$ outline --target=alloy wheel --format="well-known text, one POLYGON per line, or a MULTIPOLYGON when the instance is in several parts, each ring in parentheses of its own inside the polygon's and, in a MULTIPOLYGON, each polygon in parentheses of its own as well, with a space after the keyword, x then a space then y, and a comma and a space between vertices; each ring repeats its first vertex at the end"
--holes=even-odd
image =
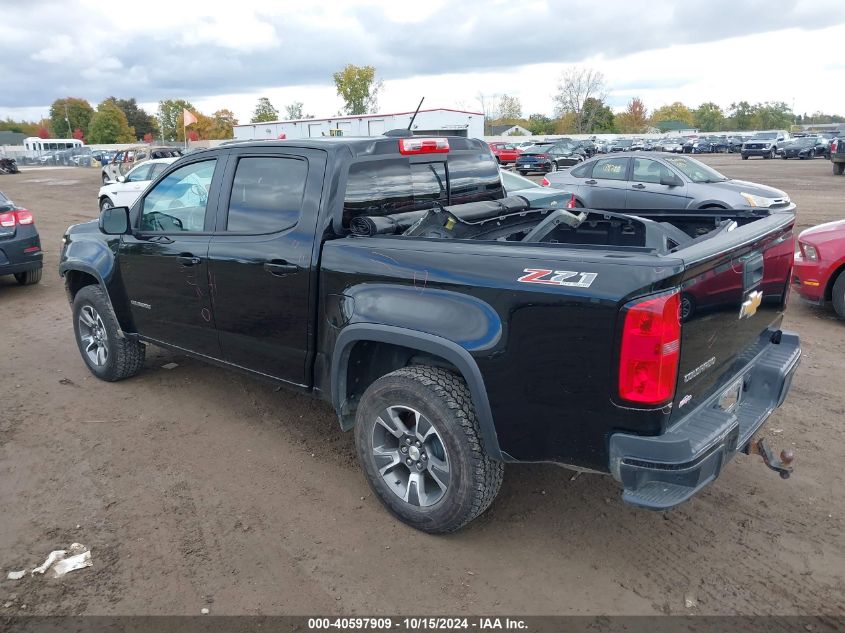
POLYGON ((402 405, 393 405, 383 410, 373 423, 372 436, 372 454, 377 468, 388 488, 399 497, 412 506, 429 507, 441 500, 448 490, 450 467, 444 443, 432 423, 418 411, 402 405))
POLYGON ((79 312, 78 323, 80 338, 83 345, 83 350, 90 362, 96 366, 100 367, 105 365, 108 359, 108 338, 105 326, 100 316, 94 307, 90 305, 84 305, 79 312))

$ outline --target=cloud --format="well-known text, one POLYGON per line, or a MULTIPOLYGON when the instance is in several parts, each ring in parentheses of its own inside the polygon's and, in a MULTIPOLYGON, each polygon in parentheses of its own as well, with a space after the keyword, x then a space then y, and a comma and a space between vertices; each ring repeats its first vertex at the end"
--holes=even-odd
MULTIPOLYGON (((808 31, 845 23, 845 5, 839 0, 785 0, 774 11, 770 0, 709 0, 704 11, 700 3, 653 0, 560 1, 432 0, 422 5, 391 0, 355 0, 312 3, 261 0, 229 5, 230 11, 220 11, 217 4, 150 0, 123 12, 100 0, 37 0, 6 7, 0 30, 0 75, 5 79, 0 101, 2 113, 45 108, 57 97, 75 95, 96 102, 111 94, 150 103, 165 98, 186 98, 203 104, 227 95, 283 94, 294 94, 293 87, 311 86, 298 94, 312 94, 320 101, 309 106, 317 114, 330 114, 337 108, 330 75, 347 63, 375 65, 387 86, 425 87, 431 101, 467 100, 480 91, 526 93, 536 109, 550 110, 550 96, 562 65, 587 63, 607 71, 619 93, 682 90, 702 78, 731 74, 731 66, 715 66, 707 58, 726 41, 791 28, 808 31), (650 59, 653 64, 617 78, 614 70, 628 60, 649 52, 708 44, 702 57, 683 69, 674 59, 650 59), (436 77, 463 77, 463 81, 444 80, 441 85, 456 85, 460 99, 437 87, 436 77), (524 69, 548 69, 542 76, 524 69), (528 76, 540 82, 539 86, 527 85, 528 76)), ((748 59, 732 60, 736 65, 765 67, 770 50, 747 50, 748 59)))

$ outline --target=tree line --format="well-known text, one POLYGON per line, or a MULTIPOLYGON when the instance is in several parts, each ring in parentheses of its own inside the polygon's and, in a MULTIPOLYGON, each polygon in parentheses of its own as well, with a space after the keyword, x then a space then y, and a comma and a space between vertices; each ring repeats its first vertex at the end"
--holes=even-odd
MULTIPOLYGON (((492 126, 500 124, 520 125, 534 134, 643 133, 653 128, 664 130, 671 127, 683 126, 707 132, 765 129, 786 129, 795 124, 826 123, 845 123, 845 117, 820 113, 796 115, 785 102, 750 103, 746 101, 733 102, 726 109, 711 101, 692 108, 679 101, 649 111, 640 97, 632 97, 623 112, 614 112, 608 104, 608 89, 603 73, 590 68, 574 68, 562 73, 553 97, 554 111, 552 116, 536 113, 524 116, 519 97, 478 93, 477 98, 485 117, 485 134, 490 134, 492 126)), ((233 137, 233 127, 239 123, 230 109, 220 109, 209 115, 202 113, 189 101, 182 99, 161 100, 154 115, 139 106, 135 98, 123 99, 108 96, 94 108, 85 98, 65 97, 54 101, 49 110, 49 117, 39 122, 0 120, 0 129, 46 138, 78 138, 89 143, 117 143, 155 140, 184 141, 183 110, 190 110, 198 120, 187 129, 188 140, 228 139, 233 137)), ((336 116, 376 113, 382 84, 373 66, 347 65, 332 75, 336 90, 344 105, 336 116)), ((256 123, 280 120, 280 112, 267 97, 259 97, 249 122, 256 123)), ((286 120, 313 118, 300 100, 283 106, 286 120)))

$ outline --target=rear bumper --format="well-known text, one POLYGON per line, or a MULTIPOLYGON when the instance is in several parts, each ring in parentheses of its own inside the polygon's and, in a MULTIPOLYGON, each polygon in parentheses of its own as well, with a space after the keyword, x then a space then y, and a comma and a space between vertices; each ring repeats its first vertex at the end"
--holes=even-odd
POLYGON ((42 267, 43 255, 38 235, 32 230, 33 235, 0 241, 0 275, 5 275, 24 272, 42 267))
POLYGON ((801 357, 800 340, 796 333, 783 332, 779 344, 769 344, 746 364, 742 370, 725 382, 725 386, 699 405, 662 435, 646 437, 617 433, 610 437, 610 471, 623 487, 623 501, 634 505, 656 510, 666 510, 686 501, 718 477, 722 468, 735 454, 746 446, 754 433, 762 426, 773 411, 783 403, 801 357), (738 382, 743 385, 740 400, 730 412, 719 407, 719 401, 727 389, 738 382))

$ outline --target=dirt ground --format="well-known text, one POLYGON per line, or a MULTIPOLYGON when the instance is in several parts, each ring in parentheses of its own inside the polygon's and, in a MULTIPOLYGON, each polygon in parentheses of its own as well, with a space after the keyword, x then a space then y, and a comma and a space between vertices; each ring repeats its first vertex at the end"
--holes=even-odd
MULTIPOLYGON (((0 177, 0 190, 35 214, 45 253, 45 274, 41 285, 20 288, 10 276, 0 280, 0 614, 197 614, 205 607, 213 614, 845 614, 845 483, 842 470, 845 441, 845 326, 830 311, 791 300, 785 325, 803 336, 804 357, 787 402, 766 427, 777 446, 795 448, 795 476, 784 482, 757 458, 738 455, 714 485, 677 510, 662 515, 624 506, 613 479, 543 465, 509 466, 500 496, 487 514, 456 535, 433 538, 395 521, 374 499, 355 462, 352 434, 341 434, 328 406, 172 353, 150 347, 144 372, 131 380, 109 385, 90 376, 77 351, 57 263, 64 228, 96 216, 97 169, 52 169, 0 177), (49 552, 76 541, 92 548, 94 567, 60 578, 6 579, 6 571, 39 565, 49 552)), ((844 217, 845 179, 833 177, 828 161, 741 161, 737 154, 704 158, 728 175, 786 189, 799 206, 799 228, 844 217)))

